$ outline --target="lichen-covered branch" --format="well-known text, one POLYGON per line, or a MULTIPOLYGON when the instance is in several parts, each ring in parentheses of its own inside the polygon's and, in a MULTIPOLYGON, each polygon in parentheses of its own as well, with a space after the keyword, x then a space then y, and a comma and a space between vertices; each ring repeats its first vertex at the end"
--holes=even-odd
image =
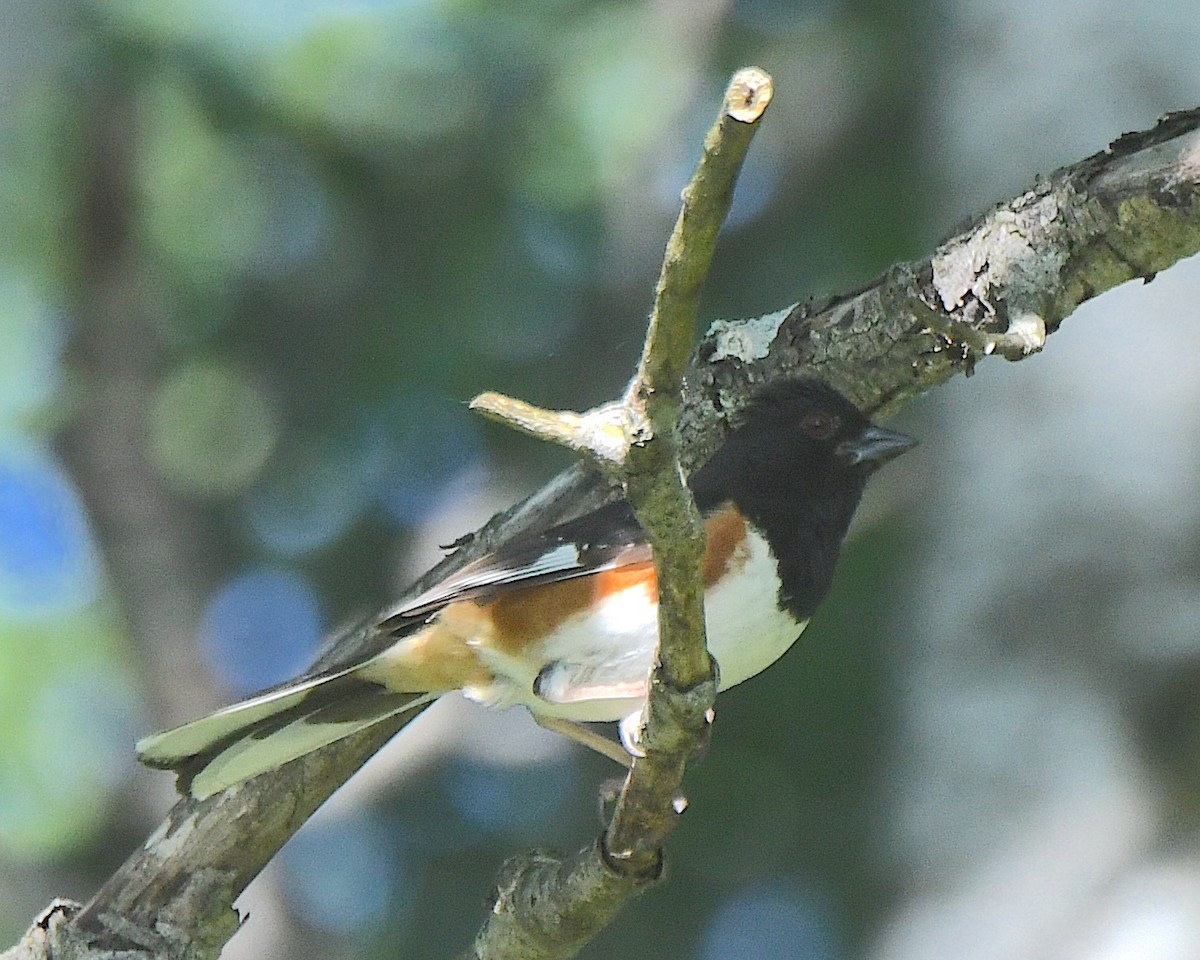
MULTIPOLYGON (((824 378, 869 410, 889 409, 990 357, 1020 358, 1039 349, 1079 304, 1129 279, 1148 278, 1200 250, 1200 110, 1170 115, 1151 131, 1122 137, 1108 150, 1049 176, 1021 195, 988 211, 922 261, 896 266, 866 286, 822 305, 790 308, 763 317, 714 324, 690 362, 679 424, 684 467, 704 461, 720 441, 726 418, 741 408, 756 383, 802 370, 824 378)), ((110 880, 82 913, 64 908, 53 924, 37 928, 5 957, 101 957, 104 947, 128 949, 127 957, 212 957, 234 917, 228 900, 284 841, 298 822, 369 756, 390 732, 383 728, 312 756, 201 805, 182 800, 165 823, 110 880), (208 916, 215 926, 187 931, 173 926, 177 918, 195 916, 200 892, 222 894, 208 916), (195 874, 205 891, 185 880, 195 874)), ((584 511, 611 493, 611 481, 595 469, 577 465, 523 504, 494 520, 415 588, 419 589, 519 531, 584 511)), ((366 624, 324 659, 327 664, 349 657, 374 640, 374 626, 366 624)), ((532 894, 504 877, 502 895, 532 894)), ((549 872, 571 869, 568 860, 549 872)), ((586 923, 603 922, 600 910, 586 923)))
POLYGON ((897 265, 862 288, 819 305, 792 307, 754 320, 717 322, 700 345, 690 371, 682 429, 695 456, 707 457, 720 435, 720 414, 739 407, 753 383, 802 369, 828 380, 870 412, 890 410, 991 355, 1017 360, 1036 352, 1080 304, 1130 279, 1146 279, 1200 250, 1200 109, 1170 114, 1149 131, 1125 135, 1102 152, 1041 179, 1028 191, 983 213, 969 228, 945 241, 926 259, 897 265))
POLYGON ((628 495, 655 551, 660 593, 660 648, 664 670, 671 683, 686 690, 709 678, 711 666, 703 643, 703 607, 698 573, 704 547, 702 528, 677 466, 679 456, 675 439, 684 373, 694 340, 696 315, 703 285, 715 252, 718 232, 730 209, 737 175, 756 128, 774 93, 770 76, 754 67, 737 72, 729 86, 720 116, 706 137, 702 158, 683 193, 683 203, 665 253, 641 361, 624 399, 631 414, 631 450, 623 479, 628 495))
POLYGON ((736 178, 757 123, 770 101, 771 77, 753 67, 734 76, 696 170, 684 192, 682 208, 666 250, 641 361, 622 404, 583 416, 550 414, 490 394, 473 405, 507 417, 516 427, 577 448, 589 421, 611 422, 616 411, 624 427, 623 446, 615 458, 599 430, 600 446, 589 453, 622 484, 653 549, 659 588, 659 658, 644 719, 642 741, 647 755, 635 760, 601 842, 565 860, 539 851, 510 860, 496 892, 494 906, 473 947, 478 960, 553 960, 572 956, 609 921, 622 904, 661 876, 662 845, 682 810, 677 798, 688 759, 703 742, 717 688, 705 643, 703 596, 700 572, 704 549, 704 530, 683 478, 675 432, 685 368, 691 351, 700 292, 715 251, 717 233, 730 207, 736 178))

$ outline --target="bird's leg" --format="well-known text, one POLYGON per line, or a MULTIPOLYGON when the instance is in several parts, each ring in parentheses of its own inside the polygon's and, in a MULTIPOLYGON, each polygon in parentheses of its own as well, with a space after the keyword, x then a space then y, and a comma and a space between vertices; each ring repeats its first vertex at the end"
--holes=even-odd
POLYGON ((616 762, 627 769, 632 765, 632 758, 620 745, 582 725, 568 720, 534 714, 535 721, 544 728, 561 735, 616 762))

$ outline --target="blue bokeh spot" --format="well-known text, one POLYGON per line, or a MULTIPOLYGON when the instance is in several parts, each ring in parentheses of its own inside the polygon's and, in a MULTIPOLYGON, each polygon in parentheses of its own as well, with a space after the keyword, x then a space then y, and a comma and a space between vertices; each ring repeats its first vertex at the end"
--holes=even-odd
POLYGON ((236 694, 248 693, 288 678, 306 666, 320 641, 323 625, 321 602, 316 590, 306 578, 295 572, 273 567, 255 567, 238 574, 219 588, 210 601, 204 616, 202 633, 206 651, 217 674, 236 694))
POLYGON ((283 462, 242 498, 241 512, 258 542, 281 557, 296 558, 324 548, 337 540, 358 520, 373 496, 375 480, 381 473, 381 458, 365 430, 358 435, 315 440, 300 448, 282 452, 277 458, 283 462))
POLYGON ((482 436, 465 406, 447 398, 407 391, 394 397, 370 417, 380 449, 388 451, 380 466, 377 491, 379 501, 390 518, 401 525, 419 525, 441 504, 446 493, 479 465, 483 456, 482 436))
POLYGON ((412 906, 402 895, 416 886, 405 882, 401 852, 404 838, 368 814, 355 813, 347 816, 307 824, 280 852, 284 891, 295 911, 308 924, 336 936, 352 935, 360 942, 367 927, 394 921, 412 906))
POLYGON ((700 960, 723 960, 734 955, 741 960, 835 960, 842 955, 827 899, 789 879, 781 879, 776 883, 756 883, 739 891, 722 903, 711 919, 697 955, 700 960))
POLYGON ((558 816, 571 793, 573 766, 569 763, 541 768, 515 767, 502 767, 461 759, 448 767, 444 783, 452 805, 465 820, 484 832, 521 837, 528 833, 532 836, 544 833, 547 824, 558 816))
POLYGON ((519 806, 515 778, 507 771, 475 764, 461 763, 453 766, 447 776, 446 785, 453 805, 464 818, 479 828, 490 832, 500 830, 517 811, 519 806))
POLYGON ((94 599, 98 585, 98 571, 91 536, 82 505, 71 482, 49 456, 31 451, 0 450, 0 612, 15 616, 62 615, 94 599))

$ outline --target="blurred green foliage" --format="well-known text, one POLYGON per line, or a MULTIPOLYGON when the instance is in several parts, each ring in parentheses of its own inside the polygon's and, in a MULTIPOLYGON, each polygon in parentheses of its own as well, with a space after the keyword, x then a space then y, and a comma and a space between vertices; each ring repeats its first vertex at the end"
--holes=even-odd
MULTIPOLYGON (((133 778, 135 732, 177 717, 162 707, 183 697, 153 666, 160 637, 138 635, 142 607, 175 603, 190 630, 220 583, 257 563, 276 564, 319 589, 334 623, 387 598, 410 537, 464 499, 512 496, 565 463, 557 454, 470 421, 462 402, 484 387, 506 390, 543 404, 582 408, 618 393, 638 354, 653 281, 683 183, 729 72, 753 60, 777 75, 776 106, 749 165, 707 296, 705 316, 754 314, 867 277, 927 238, 911 172, 918 162, 912 118, 919 109, 919 20, 878 3, 744 3, 695 9, 613 0, 343 2, 195 0, 13 0, 0 40, 0 416, 0 483, 16 449, 32 448, 72 478, 54 511, 80 500, 88 517, 73 540, 33 530, 29 556, 73 550, 94 563, 95 592, 49 606, 0 608, 0 859, 17 858, 27 882, 0 915, 0 939, 10 939, 57 892, 86 896, 154 821, 148 802, 116 812, 150 780, 133 778), (164 523, 162 543, 188 542, 188 562, 129 546, 140 516, 164 523), (137 565, 168 569, 180 597, 155 594, 137 565)), ((812 654, 801 652, 723 710, 719 745, 693 780, 697 810, 678 840, 676 881, 634 907, 591 955, 650 955, 633 945, 663 941, 662 956, 683 956, 724 894, 758 876, 798 877, 831 901, 848 943, 865 930, 856 894, 871 884, 860 800, 842 802, 870 777, 874 649, 829 652, 826 687, 811 691, 812 654)), ((393 955, 400 939, 418 956, 469 937, 491 874, 518 840, 446 812, 448 788, 432 786, 380 815, 432 824, 426 837, 388 853, 423 863, 377 872, 421 907, 379 912, 357 955, 393 955)), ((582 843, 594 829, 588 794, 603 768, 584 767, 571 821, 545 830, 545 842, 582 843)), ((840 633, 866 640, 877 626, 830 615, 811 629, 808 645, 840 633)), ((29 509, 0 493, 0 532, 18 530, 29 509)), ((857 559, 842 580, 879 579, 857 559)), ((193 702, 215 705, 227 695, 214 684, 193 702)), ((15 553, 0 542, 0 576, 15 553)))

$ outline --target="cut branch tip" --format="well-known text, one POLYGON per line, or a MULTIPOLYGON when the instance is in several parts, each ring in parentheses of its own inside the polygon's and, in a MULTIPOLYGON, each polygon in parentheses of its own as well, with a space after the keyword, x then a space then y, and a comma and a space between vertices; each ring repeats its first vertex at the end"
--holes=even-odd
POLYGON ((754 123, 763 115, 773 96, 773 81, 770 75, 760 68, 752 66, 739 70, 733 77, 727 90, 725 100, 725 113, 734 120, 745 123, 754 123))
POLYGON ((570 411, 547 410, 497 392, 483 392, 470 401, 469 408, 491 419, 531 436, 556 443, 588 456, 604 467, 623 463, 628 445, 625 410, 620 403, 606 404, 581 414, 570 411))

